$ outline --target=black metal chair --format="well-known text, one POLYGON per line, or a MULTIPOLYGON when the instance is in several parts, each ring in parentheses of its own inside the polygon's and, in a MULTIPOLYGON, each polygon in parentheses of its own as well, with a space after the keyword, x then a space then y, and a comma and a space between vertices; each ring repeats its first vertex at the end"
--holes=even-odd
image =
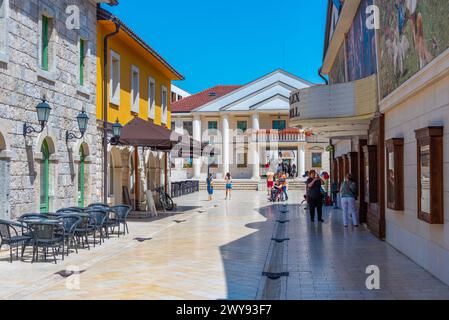
POLYGON ((21 258, 23 257, 24 251, 26 246, 32 241, 32 236, 28 233, 29 229, 24 225, 11 221, 4 220, 0 220, 0 250, 3 245, 8 245, 10 252, 10 264, 13 260, 13 247, 16 247, 16 258, 19 259, 19 247, 22 246, 21 258), (17 230, 20 229, 20 232, 17 230))
POLYGON ((109 240, 109 234, 114 234, 115 228, 118 228, 119 232, 118 231, 118 236, 120 236, 120 220, 118 219, 118 215, 116 211, 112 208, 110 208, 106 210, 102 210, 107 212, 106 218, 103 225, 106 233, 106 236, 109 240), (108 231, 110 230, 111 232, 108 231))
POLYGON ((38 218, 38 219, 43 217, 45 215, 38 213, 26 213, 28 214, 24 214, 20 216, 18 220, 22 222, 28 219, 31 219, 38 218))
POLYGON ((81 216, 66 214, 61 215, 57 219, 61 221, 63 229, 62 230, 62 234, 64 242, 63 245, 63 258, 64 256, 64 248, 67 248, 66 253, 67 257, 69 254, 71 245, 75 244, 73 245, 77 254, 78 252, 78 247, 77 242, 75 238, 75 234, 77 227, 81 224, 82 220, 81 216))
MULTIPOLYGON (((113 207, 114 211, 117 213, 117 217, 119 221, 119 224, 124 224, 123 225, 123 234, 129 233, 128 225, 127 224, 127 220, 128 216, 131 212, 132 211, 132 207, 128 205, 117 205, 113 207)), ((120 225, 119 226, 119 235, 120 233, 120 225)))
POLYGON ((100 239, 99 244, 101 245, 102 242, 104 242, 104 236, 103 232, 104 226, 105 221, 109 213, 105 210, 97 209, 91 209, 93 210, 89 210, 86 212, 90 215, 89 224, 93 229, 94 248, 96 245, 96 236, 97 232, 100 232, 100 239))
POLYGON ((69 212, 82 213, 84 212, 83 209, 74 207, 69 207, 71 208, 63 208, 56 211, 57 214, 69 212))
POLYGON ((89 209, 100 208, 106 209, 110 208, 110 206, 106 204, 102 203, 94 203, 90 204, 87 208, 89 209))
POLYGON ((84 249, 87 245, 88 250, 90 250, 90 246, 88 238, 89 234, 90 236, 94 231, 94 225, 93 218, 89 216, 90 217, 81 217, 81 221, 77 227, 75 228, 74 235, 77 240, 78 245, 79 244, 83 244, 82 245, 84 249))
MULTIPOLYGON (((33 257, 32 262, 38 262, 39 258, 39 248, 43 249, 44 256, 45 262, 47 259, 47 251, 51 248, 55 264, 57 264, 56 253, 64 243, 63 228, 61 224, 35 223, 28 225, 32 229, 33 237, 33 257)), ((61 258, 64 259, 64 250, 61 258)))

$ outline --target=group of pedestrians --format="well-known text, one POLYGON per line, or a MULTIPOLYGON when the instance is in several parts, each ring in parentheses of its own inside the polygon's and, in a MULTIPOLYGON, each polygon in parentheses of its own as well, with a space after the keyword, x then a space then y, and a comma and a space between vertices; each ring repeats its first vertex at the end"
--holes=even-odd
MULTIPOLYGON (((340 200, 343 213, 343 224, 347 229, 350 217, 352 218, 352 225, 358 228, 358 215, 356 206, 357 194, 357 185, 351 173, 348 173, 339 187, 335 181, 331 186, 332 200, 334 208, 338 208, 338 192, 340 195, 340 200)), ((315 222, 316 215, 319 222, 324 222, 323 215, 323 205, 325 204, 327 195, 323 188, 325 182, 315 170, 310 170, 307 174, 305 200, 308 206, 311 222, 315 222)), ((281 171, 275 173, 271 172, 267 172, 267 186, 269 201, 288 201, 288 173, 281 171)), ((232 191, 232 176, 228 172, 225 177, 226 190, 225 193, 225 200, 231 199, 232 191)), ((209 201, 213 200, 214 188, 214 182, 213 175, 210 173, 206 181, 209 201)))
MULTIPOLYGON (((332 199, 335 208, 338 208, 338 193, 340 193, 340 200, 342 208, 343 218, 343 224, 346 229, 348 227, 349 219, 352 216, 352 224, 354 227, 358 227, 358 214, 356 206, 357 194, 357 185, 351 173, 348 173, 338 189, 338 183, 333 183, 331 187, 332 199)), ((322 215, 322 207, 323 207, 326 195, 322 187, 324 183, 323 179, 317 174, 315 170, 310 170, 306 184, 306 199, 309 211, 311 221, 315 222, 315 211, 317 214, 319 222, 324 222, 322 215)))
POLYGON ((288 201, 288 183, 287 174, 282 171, 275 173, 271 172, 267 172, 267 189, 269 200, 273 202, 280 201, 288 201))
MULTIPOLYGON (((233 182, 232 181, 232 177, 230 173, 227 173, 225 177, 225 200, 231 199, 233 182)), ((208 200, 211 201, 213 200, 214 188, 214 182, 213 175, 209 174, 208 178, 206 180, 208 196, 208 200)))
POLYGON ((297 175, 297 169, 296 164, 290 165, 292 164, 281 162, 277 164, 276 172, 277 174, 281 173, 281 172, 286 174, 288 178, 295 178, 297 175))

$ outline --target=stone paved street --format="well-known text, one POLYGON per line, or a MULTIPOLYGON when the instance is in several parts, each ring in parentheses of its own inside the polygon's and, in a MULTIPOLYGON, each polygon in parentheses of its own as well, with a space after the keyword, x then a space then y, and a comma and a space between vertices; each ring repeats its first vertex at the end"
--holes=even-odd
POLYGON ((72 254, 63 262, 29 264, 29 251, 22 262, 8 263, 5 255, 1 255, 0 272, 3 276, 0 291, 0 298, 5 299, 406 299, 449 299, 449 287, 444 284, 386 243, 378 240, 363 228, 344 230, 341 223, 340 210, 326 211, 324 224, 310 223, 302 207, 295 205, 302 195, 292 194, 287 208, 281 204, 271 205, 266 201, 264 192, 236 191, 231 201, 225 202, 220 191, 213 202, 207 202, 205 193, 195 194, 177 199, 178 204, 183 213, 151 220, 130 223, 131 234, 124 237, 108 239, 105 244, 90 251, 82 250, 79 255, 72 254), (370 291, 365 288, 365 268, 369 265, 378 265, 381 273, 381 290, 370 291), (66 279, 54 274, 68 267, 82 269, 77 290, 76 275, 66 279), (272 268, 290 272, 289 276, 273 280, 261 276, 262 272, 272 268), (270 240, 281 236, 291 240, 280 243, 270 240), (143 242, 134 241, 136 237, 153 238, 143 242), (283 224, 276 221, 290 221, 283 224))

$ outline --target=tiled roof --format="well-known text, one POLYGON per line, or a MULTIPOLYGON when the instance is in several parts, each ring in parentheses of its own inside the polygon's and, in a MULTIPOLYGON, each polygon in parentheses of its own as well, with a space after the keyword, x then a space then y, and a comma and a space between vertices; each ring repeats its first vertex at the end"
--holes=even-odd
POLYGON ((161 64, 172 72, 177 78, 171 80, 184 80, 184 76, 177 71, 163 58, 141 38, 131 29, 118 18, 108 11, 100 7, 97 10, 97 20, 99 21, 103 20, 108 21, 116 21, 121 26, 121 30, 123 30, 131 37, 140 45, 157 59, 161 64))
POLYGON ((240 85, 219 85, 214 87, 210 88, 198 93, 180 100, 176 102, 172 103, 171 108, 172 113, 185 113, 189 112, 229 93, 241 87, 240 85))

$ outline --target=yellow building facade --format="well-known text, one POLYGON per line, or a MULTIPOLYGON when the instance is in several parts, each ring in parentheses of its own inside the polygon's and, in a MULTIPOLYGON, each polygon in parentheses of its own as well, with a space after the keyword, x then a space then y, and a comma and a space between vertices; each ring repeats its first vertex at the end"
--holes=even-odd
MULTIPOLYGON (((109 89, 108 100, 108 122, 114 123, 117 118, 123 126, 136 116, 141 118, 169 128, 171 120, 170 103, 171 81, 184 79, 181 75, 176 71, 158 54, 146 44, 131 30, 122 23, 119 33, 108 40, 108 85, 109 89), (136 73, 138 80, 138 108, 133 108, 133 82, 136 78, 136 73), (119 85, 119 97, 114 99, 115 88, 111 89, 116 70, 120 71, 118 75, 119 85), (154 82, 154 106, 149 105, 151 101, 151 82, 154 82), (166 90, 166 104, 164 107, 163 96, 166 90), (118 69, 114 69, 117 65, 118 69)), ((97 120, 103 120, 103 78, 105 73, 103 69, 104 37, 115 30, 115 25, 112 21, 99 19, 97 27, 97 120)))
MULTIPOLYGON (((136 117, 170 129, 171 125, 171 107, 170 103, 171 81, 176 80, 182 80, 183 76, 172 67, 154 50, 126 25, 104 9, 99 8, 97 15, 97 91, 96 99, 98 128, 102 128, 104 119, 104 79, 107 78, 107 122, 111 124, 118 120, 124 126, 136 117), (107 38, 107 68, 104 67, 104 40, 106 36, 116 31, 119 25, 119 31, 107 38)), ((127 146, 114 146, 108 145, 108 174, 108 204, 132 204, 135 210, 148 210, 147 191, 154 191, 159 187, 168 185, 166 155, 160 152, 140 149, 127 146)))

